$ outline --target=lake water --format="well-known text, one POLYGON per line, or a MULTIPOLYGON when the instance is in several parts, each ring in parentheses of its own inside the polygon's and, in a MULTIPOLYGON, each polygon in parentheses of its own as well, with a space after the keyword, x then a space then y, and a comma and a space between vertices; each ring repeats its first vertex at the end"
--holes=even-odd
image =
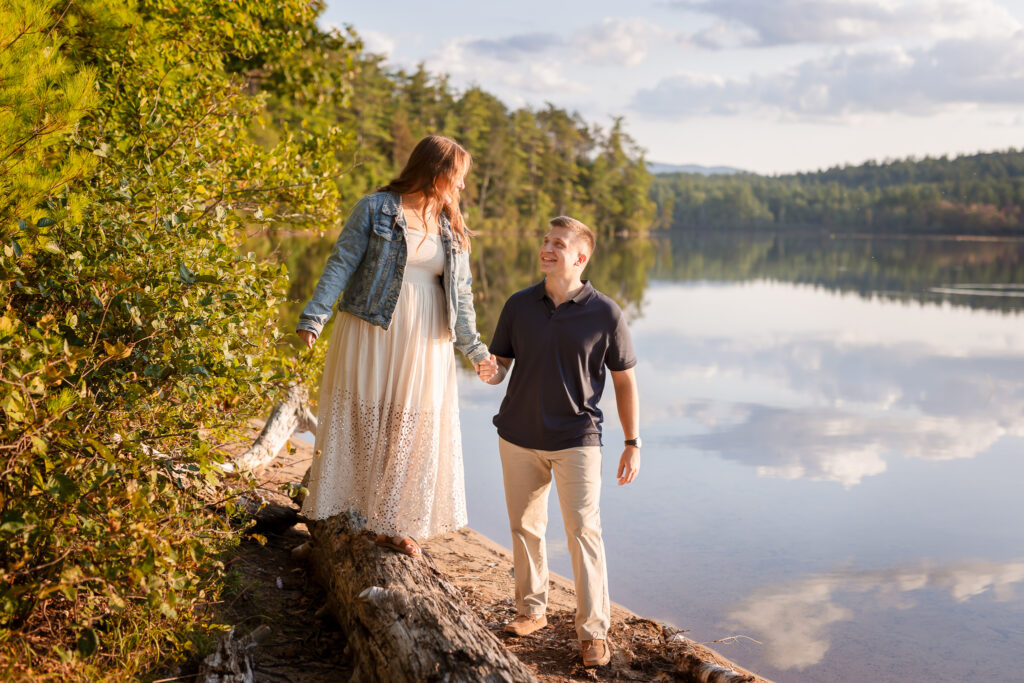
MULTIPOLYGON (((993 287, 1017 282, 964 282, 994 245, 933 243, 934 250, 955 257, 944 266, 918 262, 912 285, 878 264, 909 248, 905 241, 850 241, 805 262, 814 267, 771 277, 771 268, 753 269, 733 279, 714 265, 716 279, 677 279, 671 268, 654 268, 630 325, 640 360, 637 371, 642 397, 643 468, 635 484, 617 488, 614 477, 621 439, 611 388, 601 404, 607 419, 602 506, 612 599, 646 616, 670 621, 698 643, 743 637, 711 646, 743 665, 778 681, 1024 681, 1024 319, 1019 310, 1021 288, 993 287), (878 250, 857 273, 837 252, 878 250), (862 285, 874 278, 885 286, 880 293, 862 285), (823 274, 831 256, 835 277, 823 274), (934 290, 973 291, 959 295, 934 290)), ((489 422, 503 395, 466 372, 460 387, 471 526, 505 545, 509 544, 494 431, 489 422)), ((557 506, 552 502, 549 532, 553 570, 572 576, 557 506)), ((1016 278, 1020 244, 1009 243, 1006 272, 1016 278)))
MULTIPOLYGON (((613 481, 622 439, 610 384, 602 405, 607 420, 602 515, 613 599, 644 615, 670 622, 742 665, 778 681, 1024 681, 1024 243, 909 239, 836 239, 828 236, 704 235, 679 233, 636 245, 602 245, 592 265, 594 286, 617 296, 631 317, 642 403, 643 465, 636 483, 618 488, 613 481)), ((464 372, 459 381, 470 525, 507 547, 509 542, 495 432, 490 421, 504 393, 464 372)), ((502 250, 483 247, 492 289, 478 305, 485 337, 507 293, 535 279, 529 242, 515 258, 518 275, 501 277, 502 250)), ((553 571, 572 576, 557 506, 552 495, 548 543, 553 571)))

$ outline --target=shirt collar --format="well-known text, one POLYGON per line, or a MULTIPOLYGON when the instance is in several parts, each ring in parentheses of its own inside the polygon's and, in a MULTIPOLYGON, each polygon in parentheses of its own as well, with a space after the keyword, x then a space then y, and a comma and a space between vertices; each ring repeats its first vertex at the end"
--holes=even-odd
MULTIPOLYGON (((585 304, 594 296, 595 290, 589 280, 583 280, 583 286, 577 294, 569 299, 574 302, 580 304, 585 304)), ((534 286, 534 295, 536 299, 541 300, 547 296, 545 285, 545 280, 542 279, 538 284, 534 286)))

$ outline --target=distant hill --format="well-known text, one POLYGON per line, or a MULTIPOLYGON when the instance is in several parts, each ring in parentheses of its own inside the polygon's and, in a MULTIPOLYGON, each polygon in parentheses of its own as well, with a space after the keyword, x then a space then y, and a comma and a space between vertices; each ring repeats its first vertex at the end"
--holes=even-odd
POLYGON ((647 164, 648 171, 653 175, 673 173, 688 173, 704 175, 725 175, 741 173, 747 173, 741 169, 724 166, 716 166, 710 167, 690 164, 688 165, 675 165, 649 161, 647 164))

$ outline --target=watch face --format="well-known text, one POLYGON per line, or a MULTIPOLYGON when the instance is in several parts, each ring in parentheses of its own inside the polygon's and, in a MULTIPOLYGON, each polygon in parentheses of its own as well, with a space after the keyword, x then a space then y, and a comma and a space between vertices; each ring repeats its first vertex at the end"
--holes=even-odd
POLYGON ((629 439, 625 441, 625 445, 630 446, 634 446, 638 448, 642 447, 642 438, 638 437, 634 439, 629 439))

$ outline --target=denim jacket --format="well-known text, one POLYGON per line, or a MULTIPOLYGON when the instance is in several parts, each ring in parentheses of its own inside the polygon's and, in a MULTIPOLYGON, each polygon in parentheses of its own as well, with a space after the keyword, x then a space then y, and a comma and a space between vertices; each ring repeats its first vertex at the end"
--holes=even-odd
MULTIPOLYGON (((392 192, 376 192, 363 197, 355 206, 338 237, 311 299, 301 313, 297 328, 319 335, 333 313, 332 307, 343 292, 339 309, 386 330, 390 325, 400 292, 407 260, 406 223, 401 210, 401 196, 392 192)), ((476 319, 471 289, 471 277, 468 254, 454 239, 448 217, 443 213, 440 218, 440 236, 445 258, 442 280, 448 311, 448 326, 454 346, 474 363, 484 360, 489 354, 476 329, 476 319)))

